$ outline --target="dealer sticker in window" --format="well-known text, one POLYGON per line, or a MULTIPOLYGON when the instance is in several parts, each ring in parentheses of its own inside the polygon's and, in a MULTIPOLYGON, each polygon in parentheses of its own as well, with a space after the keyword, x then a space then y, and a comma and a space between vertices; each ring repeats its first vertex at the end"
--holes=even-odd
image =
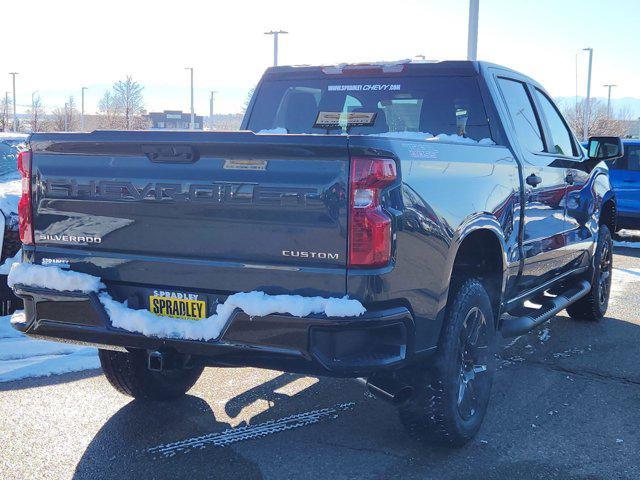
POLYGON ((377 113, 373 112, 330 112, 320 111, 313 126, 315 128, 334 128, 358 126, 372 126, 375 121, 377 113))
POLYGON ((267 167, 267 160, 251 160, 229 159, 224 160, 223 169, 236 170, 252 170, 265 171, 267 167))

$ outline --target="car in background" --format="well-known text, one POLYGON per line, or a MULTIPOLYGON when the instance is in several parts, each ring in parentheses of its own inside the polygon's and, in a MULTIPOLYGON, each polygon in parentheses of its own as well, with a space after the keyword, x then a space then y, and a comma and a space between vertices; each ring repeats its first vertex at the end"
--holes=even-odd
POLYGON ((22 303, 7 286, 6 281, 10 266, 17 257, 21 247, 18 228, 18 212, 17 205, 21 190, 21 181, 17 169, 17 154, 26 148, 27 135, 19 134, 6 134, 0 132, 0 230, 4 233, 0 239, 0 315, 7 315, 21 307, 22 303))
POLYGON ((640 230, 640 139, 623 139, 624 151, 624 156, 609 163, 610 175, 610 180, 615 193, 617 208, 617 230, 623 229, 640 230))
POLYGON ((9 132, 0 132, 0 142, 4 143, 10 146, 16 147, 24 150, 27 146, 27 142, 29 134, 9 132))

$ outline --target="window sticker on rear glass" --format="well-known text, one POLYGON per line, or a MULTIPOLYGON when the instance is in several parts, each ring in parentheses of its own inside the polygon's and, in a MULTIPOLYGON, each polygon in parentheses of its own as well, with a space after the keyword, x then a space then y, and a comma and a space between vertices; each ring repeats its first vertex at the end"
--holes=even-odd
POLYGON ((248 160, 230 159, 226 159, 223 165, 223 169, 238 170, 255 170, 262 171, 266 170, 267 166, 267 160, 248 160))
POLYGON ((355 126, 371 126, 374 124, 377 113, 373 112, 328 112, 320 111, 312 128, 339 128, 344 126, 348 127, 355 126))
POLYGON ((328 85, 328 91, 397 91, 401 90, 401 84, 355 84, 351 85, 328 85))

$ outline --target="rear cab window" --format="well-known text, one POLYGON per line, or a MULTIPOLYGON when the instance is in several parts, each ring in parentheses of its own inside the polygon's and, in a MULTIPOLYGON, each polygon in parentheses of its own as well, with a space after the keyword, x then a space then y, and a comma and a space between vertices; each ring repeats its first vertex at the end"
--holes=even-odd
POLYGON ((366 76, 327 76, 319 78, 273 79, 264 81, 257 95, 248 123, 248 128, 256 133, 267 132, 298 134, 337 134, 393 136, 402 133, 408 137, 413 133, 425 136, 453 135, 478 141, 492 137, 477 78, 470 76, 366 76))

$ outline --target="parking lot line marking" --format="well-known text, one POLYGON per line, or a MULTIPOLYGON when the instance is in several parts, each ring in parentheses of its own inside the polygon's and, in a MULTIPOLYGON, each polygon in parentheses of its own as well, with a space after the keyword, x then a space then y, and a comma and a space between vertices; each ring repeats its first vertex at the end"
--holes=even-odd
POLYGON ((153 454, 160 454, 165 457, 170 457, 178 453, 185 453, 195 449, 202 449, 208 446, 222 447, 235 443, 265 436, 314 424, 337 417, 340 412, 351 410, 355 407, 355 402, 337 404, 337 406, 292 415, 277 420, 273 420, 258 424, 229 429, 222 431, 149 448, 147 452, 153 454))

